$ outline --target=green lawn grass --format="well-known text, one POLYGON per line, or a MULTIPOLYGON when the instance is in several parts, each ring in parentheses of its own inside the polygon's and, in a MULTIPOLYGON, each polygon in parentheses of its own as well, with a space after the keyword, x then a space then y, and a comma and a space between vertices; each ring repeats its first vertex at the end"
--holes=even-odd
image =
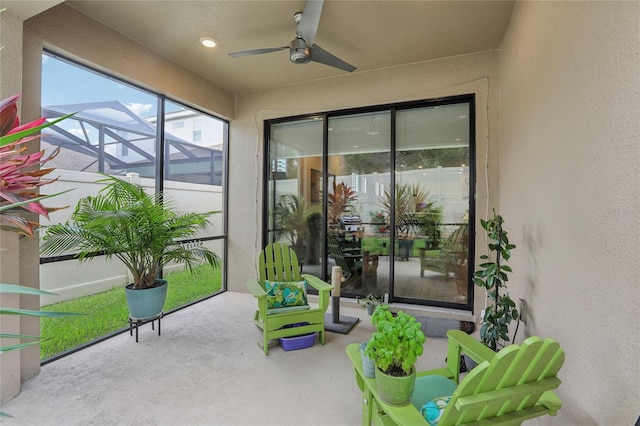
MULTIPOLYGON (((42 311, 58 311, 80 313, 84 315, 80 316, 53 318, 41 318, 41 336, 51 338, 41 343, 41 359, 45 359, 124 328, 128 328, 128 310, 123 286, 105 292, 43 307, 42 311)), ((191 275, 188 271, 181 271, 169 273, 164 277, 169 283, 164 310, 166 312, 213 294, 221 289, 221 270, 212 271, 209 266, 201 266, 198 274, 191 275)))

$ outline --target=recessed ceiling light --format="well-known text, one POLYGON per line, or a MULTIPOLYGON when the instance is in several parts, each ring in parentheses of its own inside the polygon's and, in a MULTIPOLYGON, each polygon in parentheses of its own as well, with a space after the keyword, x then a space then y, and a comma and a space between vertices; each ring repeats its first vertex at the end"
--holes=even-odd
POLYGON ((201 38, 200 39, 200 43, 204 46, 208 48, 212 48, 217 46, 218 42, 214 39, 209 37, 203 37, 201 38))

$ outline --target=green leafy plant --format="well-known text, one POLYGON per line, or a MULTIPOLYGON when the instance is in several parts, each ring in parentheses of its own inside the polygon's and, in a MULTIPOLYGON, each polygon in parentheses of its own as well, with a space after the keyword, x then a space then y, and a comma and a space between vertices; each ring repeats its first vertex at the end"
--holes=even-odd
POLYGON ((410 375, 418 358, 423 352, 423 348, 425 341, 425 336, 421 329, 421 324, 413 317, 400 311, 394 316, 387 305, 378 305, 372 317, 372 323, 378 328, 372 335, 365 349, 365 354, 374 361, 375 366, 387 375, 401 377, 410 375))
POLYGON ((279 236, 284 235, 288 240, 292 246, 299 247, 303 246, 309 235, 309 226, 308 221, 311 215, 317 212, 317 210, 309 206, 303 198, 292 194, 280 195, 274 210, 275 227, 279 236))
POLYGON ((519 314, 515 303, 510 297, 507 290, 508 273, 512 272, 511 268, 503 263, 510 259, 511 251, 517 247, 509 242, 507 231, 503 229, 504 219, 494 211, 491 220, 481 220, 481 224, 487 233, 489 250, 493 255, 483 255, 479 258, 486 261, 480 264, 480 270, 475 272, 473 280, 475 284, 486 289, 488 298, 492 301, 492 306, 487 306, 484 312, 483 323, 480 332, 481 341, 492 350, 497 350, 501 340, 507 343, 510 339, 508 335, 509 331, 508 327, 512 320, 518 320, 519 314), (489 260, 495 255, 495 261, 489 260))
POLYGON ((396 183, 395 188, 395 194, 392 194, 389 188, 385 188, 384 195, 379 200, 387 219, 391 220, 392 209, 395 215, 396 230, 399 238, 408 239, 420 235, 430 236, 434 240, 439 239, 439 228, 443 215, 441 206, 437 206, 435 201, 430 201, 430 191, 423 188, 420 184, 396 183), (392 200, 395 196, 395 206, 392 206, 392 200))
POLYGON ((368 293, 364 298, 356 298, 356 301, 360 307, 366 308, 368 305, 372 305, 376 306, 380 305, 383 301, 383 298, 372 293, 368 293))
POLYGON ((154 287, 162 263, 167 264, 172 262, 185 265, 192 273, 203 261, 215 268, 219 266, 219 256, 199 242, 192 241, 199 232, 209 225, 209 217, 217 212, 195 213, 177 213, 171 209, 171 203, 159 193, 147 194, 142 187, 114 176, 106 176, 97 183, 108 183, 96 196, 90 196, 80 199, 69 221, 47 227, 41 247, 41 254, 54 255, 76 251, 80 263, 104 254, 108 260, 114 256, 121 260, 130 272, 133 279, 133 289, 141 289, 154 287))
POLYGON ((388 220, 383 211, 369 211, 370 219, 370 223, 375 226, 376 231, 380 233, 387 232, 388 228, 387 223, 388 220))

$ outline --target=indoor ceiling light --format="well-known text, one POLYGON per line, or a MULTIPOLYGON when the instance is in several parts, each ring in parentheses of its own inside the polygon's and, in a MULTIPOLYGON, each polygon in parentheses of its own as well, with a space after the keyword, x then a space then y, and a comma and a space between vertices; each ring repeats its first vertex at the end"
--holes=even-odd
POLYGON ((208 37, 204 37, 200 38, 200 43, 204 46, 208 48, 212 48, 217 46, 217 41, 212 38, 208 37))

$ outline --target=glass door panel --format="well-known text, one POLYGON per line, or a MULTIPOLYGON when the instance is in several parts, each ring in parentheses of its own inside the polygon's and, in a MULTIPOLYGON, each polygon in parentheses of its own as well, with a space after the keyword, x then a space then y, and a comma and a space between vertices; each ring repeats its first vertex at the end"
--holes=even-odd
POLYGON ((326 228, 327 232, 327 272, 330 277, 334 266, 340 266, 346 280, 342 285, 344 295, 361 296, 373 293, 381 296, 388 292, 389 280, 388 249, 389 237, 379 198, 390 185, 390 143, 391 128, 390 111, 384 111, 328 118, 328 148, 327 163, 328 183, 326 228))
POLYGON ((470 103, 459 103, 402 110, 397 112, 396 121, 395 189, 394 193, 396 235, 394 263, 394 298, 432 301, 458 304, 467 302, 470 281, 468 268, 469 250, 469 158, 470 136, 469 125, 470 103))
POLYGON ((268 188, 268 242, 284 242, 295 250, 303 272, 322 277, 322 187, 323 177, 322 172, 323 132, 321 119, 306 119, 273 124, 270 128, 268 188))

